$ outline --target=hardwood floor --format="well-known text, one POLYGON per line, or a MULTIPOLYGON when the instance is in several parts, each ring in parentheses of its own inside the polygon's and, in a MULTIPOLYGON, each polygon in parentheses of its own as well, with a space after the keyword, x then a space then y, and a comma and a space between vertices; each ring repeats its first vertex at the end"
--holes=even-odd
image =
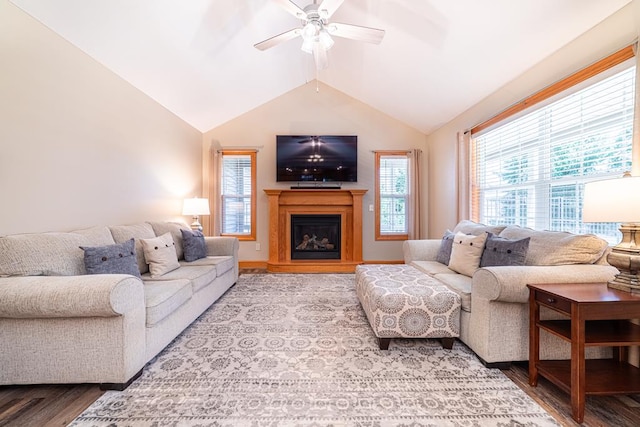
MULTIPOLYGON (((44 385, 42 386, 0 386, 0 427, 40 427, 65 426, 69 423, 103 393, 98 387, 93 385, 44 385)), ((629 396, 588 396, 583 427, 631 427, 640 426, 640 395, 629 396)), ((518 363, 503 372, 542 406, 561 424, 568 427, 580 426, 571 419, 570 412, 569 396, 543 378, 539 379, 539 387, 533 388, 528 385, 528 372, 526 363, 518 363)))
POLYGON ((511 369, 503 371, 508 377, 551 414, 558 422, 567 427, 579 426, 596 427, 633 427, 640 426, 640 395, 606 396, 587 396, 583 425, 576 423, 571 417, 570 396, 544 378, 540 378, 537 387, 528 386, 528 364, 525 362, 513 363, 511 369))
POLYGON ((0 426, 31 427, 41 427, 66 426, 96 400, 103 393, 97 385, 44 385, 40 386, 0 386, 0 426))

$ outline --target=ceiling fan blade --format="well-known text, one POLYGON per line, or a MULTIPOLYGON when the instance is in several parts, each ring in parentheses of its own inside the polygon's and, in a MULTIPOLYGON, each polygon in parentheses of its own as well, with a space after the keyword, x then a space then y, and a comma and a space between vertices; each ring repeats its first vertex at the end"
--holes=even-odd
POLYGON ((272 0, 277 3, 284 9, 295 17, 299 19, 305 19, 306 15, 305 11, 297 5, 291 0, 272 0))
POLYGON ((292 39, 300 35, 301 29, 296 28, 280 34, 265 40, 254 45, 254 47, 260 50, 265 50, 284 42, 292 39))
POLYGON ((384 30, 342 23, 331 23, 326 26, 329 33, 336 36, 370 43, 379 44, 382 40, 385 34, 384 30))
POLYGON ((318 12, 323 19, 327 19, 331 17, 336 10, 341 6, 344 0, 324 0, 318 8, 318 12))

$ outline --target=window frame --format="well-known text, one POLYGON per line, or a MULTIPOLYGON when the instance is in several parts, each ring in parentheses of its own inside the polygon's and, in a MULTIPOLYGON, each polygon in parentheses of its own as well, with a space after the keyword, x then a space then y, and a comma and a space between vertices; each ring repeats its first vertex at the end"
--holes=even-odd
MULTIPOLYGON (((633 45, 630 45, 577 72, 562 80, 534 94, 475 127, 470 130, 471 135, 469 148, 470 152, 469 160, 470 196, 469 200, 470 218, 476 221, 483 221, 481 208, 488 200, 482 200, 476 177, 480 161, 476 156, 476 138, 488 131, 506 126, 521 115, 535 113, 536 109, 530 109, 534 105, 549 100, 553 97, 560 99, 572 96, 574 92, 567 93, 566 90, 574 88, 579 89, 587 80, 597 76, 603 76, 603 80, 608 78, 604 73, 634 58, 633 45)), ((572 178, 576 183, 576 194, 580 194, 580 186, 589 181, 604 179, 600 176, 579 175, 572 178)), ((545 210, 549 215, 547 227, 553 228, 554 220, 551 213, 559 207, 554 205, 553 200, 549 199, 545 210)), ((556 188, 567 185, 560 180, 554 183, 552 178, 548 178, 549 194, 556 188)), ((512 191, 517 191, 520 187, 533 185, 538 186, 543 182, 525 183, 514 187, 512 191)), ((636 148, 631 140, 632 159, 632 168, 638 166, 633 164, 633 154, 636 148)), ((577 218, 579 228, 584 226, 580 220, 581 216, 579 214, 577 218)), ((640 104, 633 107, 640 108, 640 104)), ((597 85, 598 81, 591 83, 597 85)), ((636 87, 640 82, 636 81, 636 87)), ((517 214, 515 218, 517 224, 517 214)), ((578 202, 578 206, 582 203, 578 202)))
POLYGON ((257 233, 256 228, 256 211, 257 201, 256 186, 257 180, 256 176, 257 166, 257 152, 254 150, 232 149, 222 149, 220 152, 220 208, 219 212, 220 216, 220 235, 223 236, 235 237, 242 241, 255 241, 257 233), (249 156, 251 164, 251 196, 250 201, 251 217, 250 222, 251 232, 247 234, 231 233, 227 233, 223 232, 224 225, 222 220, 223 216, 224 203, 223 200, 224 196, 223 189, 224 163, 224 156, 230 156, 234 155, 239 156, 249 156))
POLYGON ((409 239, 409 210, 411 205, 410 174, 410 156, 408 151, 404 150, 383 150, 379 151, 375 151, 375 182, 374 186, 375 192, 375 241, 400 241, 409 239), (381 201, 383 197, 380 191, 380 175, 381 159, 384 157, 405 157, 407 161, 407 191, 404 197, 405 201, 405 219, 407 232, 402 233, 381 233, 381 201))

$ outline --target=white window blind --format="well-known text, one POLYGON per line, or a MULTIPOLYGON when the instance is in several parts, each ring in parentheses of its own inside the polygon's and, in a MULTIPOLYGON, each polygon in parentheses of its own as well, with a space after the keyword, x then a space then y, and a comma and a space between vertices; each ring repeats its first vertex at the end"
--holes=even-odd
POLYGON ((222 234, 248 235, 251 234, 251 227, 252 167, 252 156, 248 154, 244 155, 232 154, 234 155, 222 154, 222 174, 221 187, 222 207, 221 230, 222 234))
POLYGON ((408 233, 408 220, 407 222, 409 189, 408 176, 408 159, 407 155, 381 155, 379 165, 379 195, 380 234, 404 234, 408 233))
POLYGON ((617 224, 583 224, 581 218, 584 183, 594 180, 620 176, 631 169, 632 136, 634 104, 635 66, 627 69, 474 138, 472 144, 472 217, 486 224, 514 224, 533 228, 597 234, 615 244, 620 240, 617 224))

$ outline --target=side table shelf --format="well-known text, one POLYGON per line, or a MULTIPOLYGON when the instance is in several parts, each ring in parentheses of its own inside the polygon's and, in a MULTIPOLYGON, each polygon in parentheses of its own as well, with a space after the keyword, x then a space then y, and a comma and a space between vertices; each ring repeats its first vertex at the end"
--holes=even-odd
MULTIPOLYGON (((585 364, 585 395, 629 394, 640 393, 640 369, 626 362, 621 362, 611 359, 588 359, 585 364)), ((538 361, 538 373, 546 378, 567 393, 571 393, 571 360, 561 360, 559 361, 538 361)))
POLYGON ((570 394, 573 420, 582 423, 584 418, 585 395, 624 394, 640 393, 640 369, 627 362, 628 346, 640 345, 640 326, 628 321, 640 316, 640 297, 617 290, 608 288, 606 284, 551 284, 529 285, 530 293, 530 333, 529 384, 536 387, 540 374, 560 388, 570 394), (544 330, 571 343, 571 360, 540 360, 539 355, 540 330, 544 330), (605 346, 613 348, 613 359, 585 359, 585 348, 590 346, 605 346), (540 307, 546 307, 566 316, 567 320, 540 320, 540 307))
MULTIPOLYGON (((585 322, 585 346, 623 346, 640 345, 640 326, 625 320, 590 320, 585 322)), ((571 320, 541 320, 536 324, 541 328, 568 341, 571 341, 571 320)), ((640 311, 637 315, 640 316, 640 311)))

